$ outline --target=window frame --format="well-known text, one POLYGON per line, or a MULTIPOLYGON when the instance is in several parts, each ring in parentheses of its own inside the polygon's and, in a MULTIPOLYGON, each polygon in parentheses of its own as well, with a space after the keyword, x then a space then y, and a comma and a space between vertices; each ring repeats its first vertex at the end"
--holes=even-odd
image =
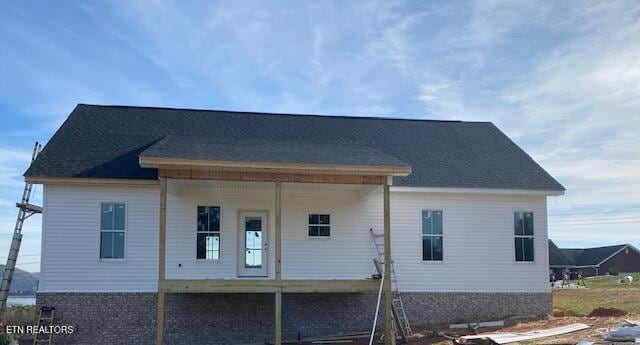
MULTIPOLYGON (((512 241, 513 247, 513 256, 515 264, 532 264, 536 263, 535 246, 536 248, 535 241, 535 212, 528 210, 514 210, 512 214, 512 232, 514 240, 512 241), (532 235, 525 235, 523 229, 523 235, 517 235, 515 225, 515 215, 519 213, 524 213, 522 214, 530 213, 532 217, 532 235), (515 241, 517 238, 521 238, 525 239, 530 238, 532 241, 532 260, 523 260, 518 260, 517 255, 517 250, 515 241)), ((523 248, 523 259, 524 259, 524 246, 523 248)))
MULTIPOLYGON (((223 209, 221 205, 207 205, 197 204, 195 210, 195 224, 194 228, 195 256, 196 263, 217 263, 221 262, 222 258, 222 240, 223 218, 223 209), (198 258, 198 234, 202 233, 206 234, 217 233, 218 235, 218 244, 219 242, 218 258, 216 259, 198 258), (218 208, 219 212, 219 231, 202 231, 198 230, 198 207, 209 207, 218 208)), ((206 255, 206 247, 205 249, 205 257, 206 255)))
POLYGON ((307 222, 306 229, 306 235, 307 239, 316 240, 314 239, 328 240, 332 238, 331 220, 332 216, 330 212, 313 212, 315 213, 308 212, 306 218, 307 222), (329 236, 321 236, 318 229, 318 235, 309 235, 309 228, 310 226, 318 227, 325 226, 329 227, 329 236), (329 224, 324 224, 319 223, 317 224, 311 224, 309 220, 311 215, 322 216, 329 216, 329 224))
POLYGON ((99 201, 98 204, 98 243, 97 256, 99 262, 122 262, 126 261, 127 257, 127 246, 128 238, 127 234, 128 230, 128 216, 129 206, 128 202, 124 201, 99 201), (115 205, 119 204, 124 205, 125 209, 124 216, 124 230, 102 230, 102 206, 105 204, 110 204, 115 205), (123 253, 123 258, 104 258, 101 256, 102 238, 102 232, 111 232, 109 233, 121 232, 124 234, 123 253))
POLYGON ((420 239, 419 243, 420 251, 420 262, 428 264, 436 263, 434 264, 443 263, 445 258, 444 243, 445 226, 444 225, 444 210, 435 208, 426 208, 420 210, 420 224, 419 229, 420 239), (442 228, 442 234, 424 234, 423 229, 423 219, 425 211, 430 212, 441 212, 442 228), (424 251, 424 243, 423 241, 424 237, 440 237, 442 244, 442 259, 438 260, 433 259, 433 249, 432 252, 432 259, 425 260, 423 255, 424 251))

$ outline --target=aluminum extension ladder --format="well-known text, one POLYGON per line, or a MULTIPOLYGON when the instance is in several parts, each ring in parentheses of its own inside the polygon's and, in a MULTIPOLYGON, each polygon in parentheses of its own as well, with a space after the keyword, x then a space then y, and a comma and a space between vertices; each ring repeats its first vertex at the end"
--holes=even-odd
MULTIPOLYGON (((398 326, 399 328, 400 334, 406 343, 406 338, 413 334, 410 324, 405 311, 404 306, 400 292, 398 288, 394 265, 393 260, 391 263, 391 275, 392 297, 392 306, 393 316, 396 322, 392 324, 398 334, 398 326)), ((383 276, 384 254, 384 244, 376 239, 384 235, 375 233, 372 228, 370 230, 375 248, 378 256, 374 261, 378 274, 383 276)))
MULTIPOLYGON (((22 238, 22 230, 23 224, 26 219, 34 214, 42 213, 42 208, 31 204, 29 202, 33 185, 26 181, 22 197, 21 202, 16 204, 19 210, 11 244, 4 271, 2 283, 0 285, 0 316, 4 313, 8 296, 10 289, 21 244, 22 238)), ((34 162, 41 150, 41 146, 36 142, 33 150, 31 162, 32 164, 34 162)))

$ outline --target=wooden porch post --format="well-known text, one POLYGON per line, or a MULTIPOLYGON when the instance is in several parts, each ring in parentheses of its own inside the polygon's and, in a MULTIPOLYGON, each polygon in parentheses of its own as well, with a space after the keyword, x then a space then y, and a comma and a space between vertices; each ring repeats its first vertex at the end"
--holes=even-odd
POLYGON ((392 316, 392 302, 391 273, 392 268, 391 247, 390 224, 390 188, 388 183, 384 183, 383 205, 384 211, 384 277, 383 288, 384 296, 384 321, 385 343, 387 345, 391 345, 393 343, 392 316))
POLYGON ((160 179, 160 194, 159 227, 158 268, 158 282, 157 305, 156 343, 156 345, 164 345, 164 323, 165 313, 164 309, 165 305, 165 293, 160 290, 160 285, 165 279, 165 260, 166 238, 166 215, 167 193, 167 179, 162 177, 160 179))
POLYGON ((275 279, 277 284, 275 295, 275 314, 274 345, 281 345, 282 341, 281 325, 282 319, 282 288, 281 284, 282 280, 281 271, 281 206, 282 182, 276 182, 275 185, 275 279))

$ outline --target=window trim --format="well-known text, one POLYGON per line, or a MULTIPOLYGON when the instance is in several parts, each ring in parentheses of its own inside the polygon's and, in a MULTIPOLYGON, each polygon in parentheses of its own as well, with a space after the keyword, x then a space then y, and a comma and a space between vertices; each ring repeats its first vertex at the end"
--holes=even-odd
POLYGON ((98 262, 110 262, 114 263, 121 262, 125 262, 127 258, 128 226, 128 218, 129 206, 128 202, 124 201, 98 201, 98 241, 97 252, 98 262), (103 230, 101 226, 102 208, 102 204, 121 204, 125 206, 124 225, 124 230, 103 230), (123 258, 101 258, 101 237, 103 232, 124 232, 124 239, 123 258))
POLYGON ((440 264, 444 263, 445 259, 444 240, 445 229, 444 222, 444 213, 445 215, 444 209, 432 208, 424 208, 420 210, 419 234, 420 262, 427 264, 440 264), (425 260, 423 256, 423 250, 424 252, 423 244, 423 240, 425 236, 430 237, 440 237, 442 240, 442 260, 425 260), (437 212, 441 212, 442 216, 442 234, 423 234, 423 224, 422 220, 424 211, 437 212))
POLYGON ((195 211, 195 223, 193 227, 194 230, 195 256, 196 263, 220 263, 222 260, 222 252, 223 247, 222 243, 223 239, 222 235, 223 223, 223 209, 221 205, 212 205, 196 204, 195 211), (201 259, 197 257, 197 253, 198 249, 197 244, 198 233, 218 233, 219 243, 219 252, 218 259, 207 259, 205 258, 201 259), (215 207, 219 208, 220 219, 219 222, 219 231, 198 231, 198 207, 215 207))
POLYGON ((306 238, 312 240, 330 240, 332 237, 332 229, 331 222, 332 214, 328 212, 308 212, 306 216, 306 238), (321 235, 313 236, 309 235, 309 226, 329 226, 329 236, 319 236, 321 235), (311 216, 312 215, 328 215, 329 217, 329 224, 310 224, 309 221, 309 216, 311 216))
POLYGON ((536 217, 534 211, 528 210, 515 210, 512 212, 511 223, 512 223, 511 228, 513 239, 512 246, 513 244, 513 259, 516 264, 536 264, 536 259, 535 251, 536 245, 535 240, 536 234, 535 227, 536 229, 535 222, 536 217), (516 213, 531 213, 533 218, 533 224, 532 235, 515 235, 515 224, 514 222, 516 213), (515 242, 515 238, 531 238, 533 242, 533 250, 532 254, 533 256, 533 260, 525 260, 517 261, 517 254, 515 242))

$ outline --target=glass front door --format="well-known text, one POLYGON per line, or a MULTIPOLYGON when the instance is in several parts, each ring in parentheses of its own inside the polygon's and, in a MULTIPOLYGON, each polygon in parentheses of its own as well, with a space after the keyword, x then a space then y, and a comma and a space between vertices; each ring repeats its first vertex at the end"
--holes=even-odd
POLYGON ((239 272, 239 276, 267 276, 267 243, 266 239, 267 235, 266 213, 260 212, 241 212, 239 219, 240 220, 239 239, 240 239, 239 272))

